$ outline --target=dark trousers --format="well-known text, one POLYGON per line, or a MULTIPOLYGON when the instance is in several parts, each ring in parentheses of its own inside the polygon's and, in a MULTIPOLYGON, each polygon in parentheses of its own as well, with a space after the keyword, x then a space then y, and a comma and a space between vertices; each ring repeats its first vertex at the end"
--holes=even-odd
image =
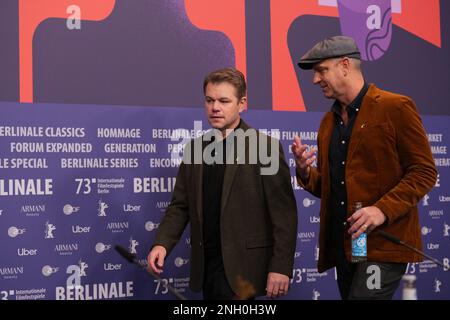
POLYGON ((351 263, 346 260, 343 250, 339 250, 336 269, 337 271, 337 282, 342 300, 391 300, 400 283, 400 281, 406 270, 407 264, 403 263, 366 262, 360 263, 351 263))
POLYGON ((236 295, 231 288, 226 278, 222 257, 220 254, 218 255, 206 255, 205 260, 205 267, 203 289, 203 300, 231 300, 236 299, 236 295))

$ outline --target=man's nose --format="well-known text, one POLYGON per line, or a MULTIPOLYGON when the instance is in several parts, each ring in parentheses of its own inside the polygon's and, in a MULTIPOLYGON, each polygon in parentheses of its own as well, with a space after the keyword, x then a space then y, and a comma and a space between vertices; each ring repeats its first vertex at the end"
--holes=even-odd
POLYGON ((220 105, 219 101, 214 101, 213 103, 212 110, 216 112, 219 111, 220 111, 220 105))
POLYGON ((321 80, 319 74, 316 72, 314 72, 313 79, 313 84, 318 84, 321 80))

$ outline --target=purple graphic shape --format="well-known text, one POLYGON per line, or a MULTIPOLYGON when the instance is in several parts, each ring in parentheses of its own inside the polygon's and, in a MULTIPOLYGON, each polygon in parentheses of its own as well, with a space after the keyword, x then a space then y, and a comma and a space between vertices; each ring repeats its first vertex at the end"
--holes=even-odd
POLYGON ((341 30, 342 34, 354 38, 361 52, 362 59, 371 61, 378 59, 384 55, 389 47, 392 33, 391 0, 362 0, 358 1, 350 0, 338 0, 338 6, 341 30))

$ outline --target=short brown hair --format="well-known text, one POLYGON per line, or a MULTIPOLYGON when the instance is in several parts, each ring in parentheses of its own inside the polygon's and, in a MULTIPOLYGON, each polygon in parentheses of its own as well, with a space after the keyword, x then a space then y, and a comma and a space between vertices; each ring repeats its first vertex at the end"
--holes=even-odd
POLYGON ((206 88, 209 83, 217 84, 220 83, 225 82, 229 83, 235 87, 236 91, 236 95, 239 100, 246 95, 247 88, 245 78, 242 72, 234 68, 226 68, 214 71, 207 75, 204 80, 203 87, 204 95, 206 92, 206 88))

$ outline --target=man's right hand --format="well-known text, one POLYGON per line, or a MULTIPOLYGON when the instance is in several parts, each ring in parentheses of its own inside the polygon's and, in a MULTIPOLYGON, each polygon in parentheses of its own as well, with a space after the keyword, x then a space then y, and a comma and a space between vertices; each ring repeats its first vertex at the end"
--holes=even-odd
POLYGON ((315 147, 307 151, 308 147, 305 143, 303 146, 300 139, 298 136, 294 136, 294 141, 291 148, 295 158, 296 166, 296 171, 300 178, 304 181, 308 180, 310 171, 310 165, 315 161, 316 157, 315 153, 317 150, 315 147))
POLYGON ((147 258, 148 264, 150 266, 151 270, 157 274, 159 274, 163 272, 164 261, 167 253, 166 249, 163 246, 157 245, 152 248, 147 258))

